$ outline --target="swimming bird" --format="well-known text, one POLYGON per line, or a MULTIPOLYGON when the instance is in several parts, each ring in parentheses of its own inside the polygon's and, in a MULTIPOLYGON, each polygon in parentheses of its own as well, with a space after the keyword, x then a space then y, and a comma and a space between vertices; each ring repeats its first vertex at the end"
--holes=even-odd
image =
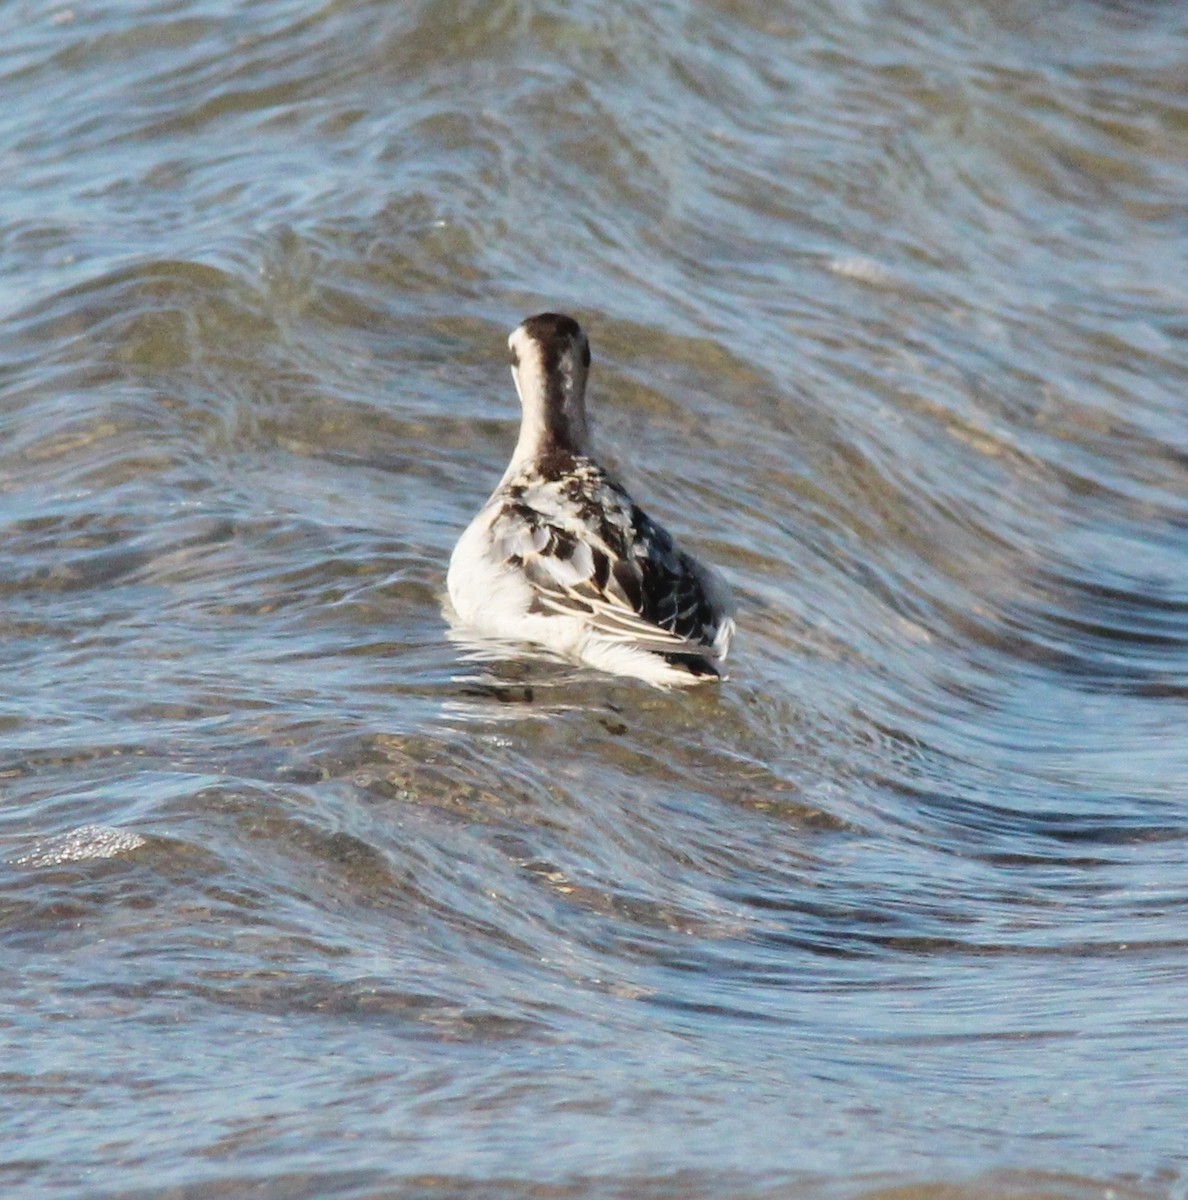
POLYGON ((584 395, 591 360, 588 339, 576 321, 563 314, 543 313, 524 320, 509 336, 512 375, 522 407, 521 427, 511 460, 497 488, 459 539, 450 560, 447 582, 455 626, 486 638, 532 645, 606 672, 638 678, 663 688, 720 679, 735 627, 731 595, 715 573, 678 548, 670 534, 636 505, 626 491, 592 456, 584 395))

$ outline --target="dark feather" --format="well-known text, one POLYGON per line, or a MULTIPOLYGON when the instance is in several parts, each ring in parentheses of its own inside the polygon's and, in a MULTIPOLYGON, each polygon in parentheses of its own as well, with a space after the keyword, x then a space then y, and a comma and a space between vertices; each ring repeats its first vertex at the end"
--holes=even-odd
POLYGON ((588 616, 593 626, 605 634, 655 650, 673 664, 697 674, 719 674, 712 662, 715 638, 726 614, 717 612, 708 593, 703 568, 676 547, 668 532, 649 518, 601 468, 585 457, 566 455, 563 461, 540 461, 506 487, 508 502, 493 525, 493 534, 509 565, 518 567, 532 586, 541 610, 588 616))

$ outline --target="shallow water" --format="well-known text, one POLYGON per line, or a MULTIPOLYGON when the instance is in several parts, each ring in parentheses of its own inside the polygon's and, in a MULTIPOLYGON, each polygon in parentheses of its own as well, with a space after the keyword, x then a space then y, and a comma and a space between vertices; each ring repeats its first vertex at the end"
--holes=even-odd
POLYGON ((1167 3, 849 2, 815 6, 696 0, 580 8, 559 3, 173 3, 4 6, 0 118, 6 168, 2 236, 0 840, 0 1179, 6 1196, 832 1198, 1185 1197, 1188 1099, 1188 418, 1188 9, 1167 3), (546 307, 574 312, 594 342, 593 404, 601 446, 642 503, 731 580, 742 610, 729 682, 674 695, 556 665, 475 662, 449 640, 439 607, 450 546, 502 472, 518 422, 502 341, 519 318, 546 307))

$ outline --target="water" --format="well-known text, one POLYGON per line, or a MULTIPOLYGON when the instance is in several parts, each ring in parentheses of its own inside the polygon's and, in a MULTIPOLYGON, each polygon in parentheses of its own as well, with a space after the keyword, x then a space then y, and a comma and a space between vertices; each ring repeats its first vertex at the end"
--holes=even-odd
POLYGON ((139 1, 133 4, 6 4, 0 12, 0 144, 4 145, 0 443, 0 781, 0 1179, 9 1197, 521 1198, 1183 1198, 1188 1192, 1188 752, 1183 734, 1188 686, 1188 11, 1178 4, 914 0, 779 4, 702 0, 614 4, 139 1), (674 695, 560 666, 472 663, 448 639, 439 608, 450 546, 504 469, 518 422, 502 341, 521 317, 547 307, 574 312, 591 332, 596 432, 638 499, 732 581, 742 612, 727 685, 674 695))

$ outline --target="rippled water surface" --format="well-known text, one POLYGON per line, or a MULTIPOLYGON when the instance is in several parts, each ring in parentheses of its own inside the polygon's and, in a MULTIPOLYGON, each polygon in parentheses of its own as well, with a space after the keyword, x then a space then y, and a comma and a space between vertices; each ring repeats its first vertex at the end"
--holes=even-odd
POLYGON ((381 1197, 982 1200, 1185 1197, 1188 1170, 1188 8, 1170 1, 670 0, 581 6, 546 0, 8 2, 0 8, 0 304, 0 782, 0 1191, 35 1197, 381 1197), (451 544, 501 474, 518 427, 503 338, 522 317, 548 307, 574 312, 590 330, 600 445, 644 505, 727 575, 740 599, 740 630, 727 684, 677 695, 552 664, 474 662, 447 638, 440 603, 451 544))

